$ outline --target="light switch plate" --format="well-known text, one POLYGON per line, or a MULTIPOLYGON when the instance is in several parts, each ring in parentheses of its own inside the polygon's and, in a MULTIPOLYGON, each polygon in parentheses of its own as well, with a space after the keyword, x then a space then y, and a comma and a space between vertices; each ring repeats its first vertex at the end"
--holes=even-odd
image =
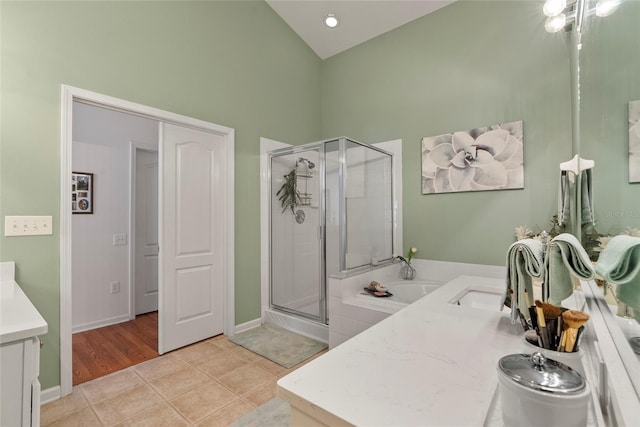
POLYGON ((5 223, 4 236, 19 236, 42 235, 53 235, 52 216, 5 216, 5 223))

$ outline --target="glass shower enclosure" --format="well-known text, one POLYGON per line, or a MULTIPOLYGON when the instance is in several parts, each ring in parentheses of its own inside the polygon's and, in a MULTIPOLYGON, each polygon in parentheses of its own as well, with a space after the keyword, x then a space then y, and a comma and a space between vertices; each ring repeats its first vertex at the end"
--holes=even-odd
POLYGON ((343 137, 275 150, 269 154, 270 176, 270 305, 273 309, 327 325, 326 285, 328 276, 391 260, 393 248, 393 232, 392 155, 380 149, 343 137))

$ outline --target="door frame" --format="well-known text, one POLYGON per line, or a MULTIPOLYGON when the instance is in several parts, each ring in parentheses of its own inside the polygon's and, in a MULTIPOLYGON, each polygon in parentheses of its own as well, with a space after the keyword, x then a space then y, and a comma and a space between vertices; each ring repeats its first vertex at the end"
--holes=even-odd
MULTIPOLYGON (((60 207, 60 221, 59 225, 60 243, 60 395, 64 396, 72 393, 72 221, 71 204, 70 179, 72 170, 73 122, 73 102, 77 101, 130 114, 222 135, 225 142, 227 175, 226 186, 225 238, 224 287, 224 321, 223 332, 230 336, 235 333, 234 256, 234 188, 235 130, 231 128, 124 100, 106 95, 67 85, 61 85, 60 207)), ((159 293, 162 293, 162 283, 159 283, 159 293)), ((157 149, 162 155, 162 145, 157 149)), ((158 166, 162 174, 162 165, 158 166)))
MULTIPOLYGON (((135 205, 136 197, 137 170, 136 166, 137 152, 142 151, 154 152, 159 154, 160 144, 156 145, 142 143, 134 141, 130 141, 130 174, 129 189, 130 193, 129 208, 129 276, 130 291, 129 306, 129 317, 132 321, 136 316, 136 288, 135 284, 136 264, 136 209, 135 205)), ((160 183, 158 175, 158 186, 160 183)), ((158 167, 160 171, 159 163, 158 167)))

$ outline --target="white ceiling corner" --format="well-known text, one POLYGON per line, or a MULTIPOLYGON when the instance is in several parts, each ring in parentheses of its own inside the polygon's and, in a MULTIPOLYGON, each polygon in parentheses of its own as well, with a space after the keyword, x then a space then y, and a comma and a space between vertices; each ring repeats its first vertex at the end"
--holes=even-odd
POLYGON ((265 0, 269 5, 312 49, 321 59, 325 59, 441 8, 456 0, 265 0), (338 27, 331 29, 325 26, 323 21, 325 16, 330 13, 336 15, 340 22, 338 27))

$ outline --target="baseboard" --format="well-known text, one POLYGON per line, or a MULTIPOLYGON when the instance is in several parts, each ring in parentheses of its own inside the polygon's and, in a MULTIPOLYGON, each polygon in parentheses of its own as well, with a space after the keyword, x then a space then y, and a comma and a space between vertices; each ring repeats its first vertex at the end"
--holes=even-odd
POLYGON ((98 328, 112 325, 125 322, 131 320, 128 315, 123 315, 115 317, 98 321, 72 326, 72 333, 76 333, 94 329, 98 328))
POLYGON ((41 405, 57 400, 61 397, 61 390, 60 386, 55 386, 41 391, 40 398, 41 405))
POLYGON ((262 319, 258 318, 242 324, 238 325, 235 326, 235 332, 236 334, 259 326, 262 324, 262 319))

